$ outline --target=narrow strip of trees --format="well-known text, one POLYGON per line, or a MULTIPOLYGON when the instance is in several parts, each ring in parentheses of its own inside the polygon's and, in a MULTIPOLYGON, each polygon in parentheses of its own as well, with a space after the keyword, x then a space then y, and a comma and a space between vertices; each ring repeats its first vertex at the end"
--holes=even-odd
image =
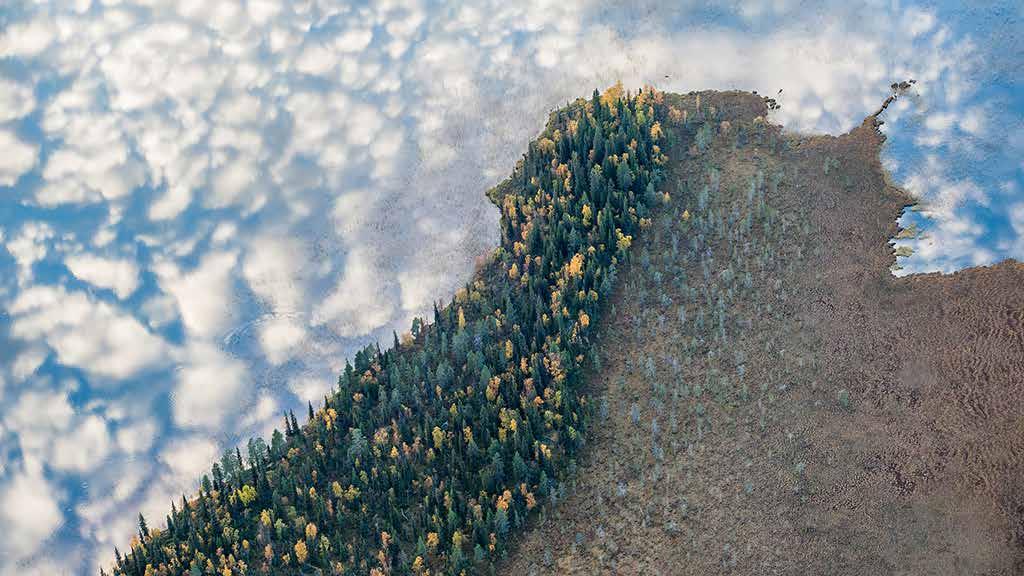
POLYGON ((385 352, 375 345, 358 352, 339 377, 337 390, 301 424, 290 412, 268 443, 258 438, 224 456, 201 481, 199 492, 172 504, 163 529, 150 528, 140 515, 139 532, 126 553, 115 552, 116 576, 276 574, 456 574, 479 572, 503 554, 508 538, 540 503, 556 501, 583 441, 591 409, 581 383, 592 331, 615 281, 617 263, 627 256, 635 234, 650 223, 646 207, 661 196, 666 141, 673 136, 658 122, 669 115, 661 93, 648 89, 631 96, 618 85, 552 113, 546 129, 518 163, 511 177, 488 193, 501 211, 501 243, 483 269, 445 307, 435 307, 431 323, 420 319, 385 352))

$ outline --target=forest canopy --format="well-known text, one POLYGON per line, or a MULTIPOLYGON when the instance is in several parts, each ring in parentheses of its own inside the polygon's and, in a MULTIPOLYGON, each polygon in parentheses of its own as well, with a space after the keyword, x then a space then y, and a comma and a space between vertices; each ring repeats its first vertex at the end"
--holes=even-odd
POLYGON ((532 143, 510 177, 488 193, 501 212, 501 243, 471 281, 444 307, 435 306, 431 323, 417 317, 410 331, 383 352, 376 344, 358 352, 339 377, 337 388, 316 410, 310 403, 304 425, 290 412, 268 442, 254 437, 243 451, 231 450, 202 477, 198 493, 172 504, 163 529, 151 528, 140 514, 138 532, 126 554, 116 550, 113 572, 117 576, 284 574, 455 574, 480 572, 504 554, 509 537, 539 505, 558 501, 584 442, 590 408, 584 382, 593 330, 635 236, 649 224, 648 207, 659 201, 671 132, 663 126, 680 115, 652 88, 631 95, 619 84, 553 112, 543 133, 532 143))

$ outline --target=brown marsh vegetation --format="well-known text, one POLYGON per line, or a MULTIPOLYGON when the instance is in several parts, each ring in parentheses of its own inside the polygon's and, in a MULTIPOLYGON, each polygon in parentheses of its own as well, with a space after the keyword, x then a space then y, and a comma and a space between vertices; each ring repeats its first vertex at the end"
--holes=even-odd
POLYGON ((665 201, 638 242, 614 292, 613 306, 600 325, 600 338, 590 376, 596 415, 584 456, 556 506, 547 507, 498 570, 506 574, 1024 574, 1024 265, 1012 262, 945 275, 891 276, 896 216, 912 199, 889 182, 878 158, 883 139, 874 116, 841 137, 791 135, 765 122, 766 102, 753 94, 704 92, 670 97, 681 138, 674 150, 665 201))

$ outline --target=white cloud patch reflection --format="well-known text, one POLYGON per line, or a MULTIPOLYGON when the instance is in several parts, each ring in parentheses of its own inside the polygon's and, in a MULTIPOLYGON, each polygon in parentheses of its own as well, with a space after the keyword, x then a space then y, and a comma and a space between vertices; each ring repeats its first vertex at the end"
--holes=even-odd
POLYGON ((68 256, 64 261, 72 274, 82 280, 101 288, 112 289, 120 300, 129 297, 137 288, 139 281, 139 272, 135 261, 127 259, 113 259, 101 257, 93 254, 84 253, 68 256))
POLYGON ((38 150, 36 146, 27 143, 20 139, 12 131, 0 129, 0 149, 3 153, 0 157, 0 186, 13 186, 21 176, 30 170, 36 163, 38 150))
POLYGON ((229 328, 233 312, 233 272, 238 258, 234 252, 212 252, 205 255, 195 269, 185 272, 180 271, 174 263, 161 263, 155 269, 164 292, 175 298, 182 321, 188 333, 200 338, 216 336, 229 328))
POLYGON ((81 292, 69 292, 63 287, 37 285, 23 291, 8 305, 7 310, 11 317, 10 335, 16 339, 26 341, 44 341, 55 353, 58 361, 65 366, 78 368, 99 378, 125 379, 166 362, 169 349, 165 343, 132 317, 109 303, 96 300, 81 292))
POLYGON ((35 98, 32 88, 5 78, 0 77, 0 124, 12 121, 28 115, 35 108, 35 98))
POLYGON ((226 424, 227 417, 233 415, 243 400, 241 394, 247 384, 248 376, 245 365, 240 361, 225 354, 217 348, 207 345, 195 345, 188 353, 188 363, 183 366, 178 373, 178 382, 172 393, 174 421, 182 428, 203 428, 215 430, 226 424))
POLYGON ((17 472, 4 485, 0 486, 0 518, 8 533, 0 547, 4 552, 5 562, 11 562, 5 569, 14 567, 13 563, 33 556, 46 539, 65 521, 58 502, 56 490, 42 474, 40 470, 17 472))
MULTIPOLYGON (((17 535, 0 549, 0 575, 92 571, 133 534, 137 509, 160 519, 171 499, 190 489, 222 449, 252 433, 265 434, 286 411, 328 394, 346 357, 360 346, 405 330, 414 315, 425 315, 469 276, 476 258, 496 243, 497 214, 482 193, 508 173, 551 109, 620 79, 633 88, 649 83, 670 91, 740 88, 772 93, 783 87, 777 119, 798 130, 844 132, 877 107, 891 81, 917 77, 918 94, 893 108, 886 128, 927 154, 899 159, 899 177, 928 202, 934 248, 916 245, 921 261, 907 269, 941 269, 1021 252, 1024 218, 1017 209, 1005 226, 1019 228, 999 246, 985 246, 986 224, 964 215, 964 207, 1004 202, 982 180, 943 163, 951 149, 967 155, 999 146, 1000 107, 977 96, 985 50, 928 9, 842 3, 815 12, 798 3, 751 1, 721 9, 716 20, 691 3, 645 2, 640 9, 592 0, 518 3, 487 1, 447 5, 389 0, 363 5, 326 1, 177 2, 126 0, 119 2, 41 2, 10 14, 0 39, 0 338, 0 521, 0 529, 17 535), (44 544, 61 550, 51 561, 36 560, 44 544)), ((1002 148, 1024 150, 1021 130, 1002 148)))

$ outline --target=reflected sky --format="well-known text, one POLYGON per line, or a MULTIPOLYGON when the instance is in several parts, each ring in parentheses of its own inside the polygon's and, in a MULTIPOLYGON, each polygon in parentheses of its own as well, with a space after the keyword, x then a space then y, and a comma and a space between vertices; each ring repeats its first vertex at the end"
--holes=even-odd
POLYGON ((967 11, 950 4, 754 1, 707 7, 701 3, 562 1, 452 3, 414 2, 80 0, 7 4, 0 11, 0 525, 9 537, 0 542, 0 574, 91 574, 132 536, 138 509, 161 519, 171 499, 189 490, 223 448, 275 427, 283 411, 321 400, 356 346, 387 341, 466 281, 477 259, 497 243, 497 214, 482 193, 509 172, 552 108, 620 79, 632 89, 648 83, 669 91, 739 88, 780 95, 775 120, 797 131, 842 133, 878 108, 893 81, 916 78, 915 89, 886 112, 885 165, 922 203, 900 220, 921 234, 898 242, 914 250, 898 273, 952 270, 1024 255, 1024 131, 1021 124, 1021 8, 1011 3, 981 3, 967 11))

